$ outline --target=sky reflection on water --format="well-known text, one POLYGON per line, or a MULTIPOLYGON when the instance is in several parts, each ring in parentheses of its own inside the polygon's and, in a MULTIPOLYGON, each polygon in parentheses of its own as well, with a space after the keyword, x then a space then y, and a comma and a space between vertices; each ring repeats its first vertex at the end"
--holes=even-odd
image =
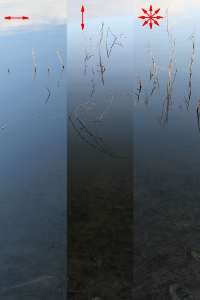
POLYGON ((15 2, 6 3, 1 8, 2 17, 0 26, 1 44, 0 52, 1 60, 1 76, 0 149, 1 164, 0 175, 1 180, 0 193, 0 208, 1 271, 2 285, 0 290, 1 300, 9 297, 22 298, 22 294, 28 297, 36 293, 44 292, 44 284, 48 291, 56 300, 66 294, 66 237, 66 208, 66 182, 67 170, 66 151, 67 87, 66 69, 62 65, 56 52, 62 57, 63 64, 66 66, 66 11, 60 9, 60 16, 53 2, 43 3, 38 11, 35 8, 36 3, 15 2), (6 15, 29 15, 29 21, 8 21, 2 18, 6 15), (35 69, 32 50, 33 51, 36 65, 35 69), (50 275, 52 268, 55 276, 50 275), (53 17, 57 14, 58 20, 53 17), (52 295, 52 286, 54 290, 52 295))

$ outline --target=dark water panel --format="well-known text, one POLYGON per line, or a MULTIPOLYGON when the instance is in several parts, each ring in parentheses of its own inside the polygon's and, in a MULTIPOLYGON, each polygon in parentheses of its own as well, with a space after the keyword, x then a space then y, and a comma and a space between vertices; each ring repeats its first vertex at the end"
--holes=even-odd
POLYGON ((67 181, 68 185, 67 198, 67 275, 68 285, 67 294, 69 299, 116 299, 128 298, 132 297, 133 268, 133 106, 132 83, 132 18, 109 18, 90 20, 85 30, 81 33, 80 24, 74 23, 68 25, 68 124, 68 139, 68 162, 67 181), (74 40, 75 36, 77 48, 74 48, 74 40), (124 25, 118 27, 119 22, 124 25))
POLYGON ((179 21, 179 14, 176 15, 177 22, 175 27, 171 22, 170 7, 166 12, 161 28, 154 26, 151 32, 143 31, 135 21, 135 42, 139 35, 144 44, 135 43, 134 60, 134 67, 136 75, 135 86, 134 135, 134 299, 199 299, 199 256, 200 252, 199 243, 199 216, 200 210, 199 199, 200 195, 199 182, 200 167, 199 162, 199 149, 200 145, 198 104, 199 100, 199 89, 198 85, 199 71, 197 64, 199 57, 199 31, 192 16, 195 12, 195 8, 191 8, 190 23, 183 27, 179 21))

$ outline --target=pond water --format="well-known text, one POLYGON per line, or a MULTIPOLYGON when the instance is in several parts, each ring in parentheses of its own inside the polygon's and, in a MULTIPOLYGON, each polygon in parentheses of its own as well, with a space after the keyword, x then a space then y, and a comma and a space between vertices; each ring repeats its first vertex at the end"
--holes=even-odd
POLYGON ((199 102, 199 30, 198 19, 199 1, 189 4, 185 1, 169 1, 161 6, 159 0, 152 3, 153 11, 160 9, 159 27, 153 23, 151 31, 149 24, 142 26, 145 21, 137 17, 144 15, 142 9, 149 10, 149 1, 124 1, 123 4, 110 1, 89 1, 85 4, 78 0, 67 4, 63 0, 56 4, 52 1, 27 4, 23 1, 1 1, 2 18, 0 22, 1 46, 0 50, 1 64, 0 156, 1 160, 0 176, 1 180, 0 189, 0 299, 162 299, 199 299, 199 259, 200 255, 199 238, 200 223, 199 152, 200 147, 199 102), (29 16, 29 20, 5 20, 4 16, 29 16), (81 6, 84 5, 84 30, 81 29, 81 6))
POLYGON ((49 1, 47 7, 43 6, 37 1, 31 4, 23 1, 1 1, 1 24, 0 28, 1 42, 0 54, 1 58, 1 77, 0 148, 1 165, 0 172, 1 183, 0 188, 0 258, 0 299, 66 299, 66 172, 67 166, 66 155, 67 147, 66 140, 67 98, 66 37, 67 32, 66 21, 66 3, 59 1, 63 8, 63 12, 58 13, 53 2, 49 1), (4 16, 28 16, 30 20, 5 20, 4 16), (62 59, 61 64, 58 53, 62 59))
POLYGON ((149 3, 135 3, 134 8, 134 98, 136 102, 133 115, 134 123, 134 244, 134 299, 140 299, 181 299, 199 299, 199 255, 200 251, 199 242, 199 223, 200 211, 199 198, 200 194, 199 179, 200 169, 199 158, 200 140, 198 103, 200 98, 199 91, 199 37, 200 33, 196 12, 199 7, 197 1, 191 6, 185 1, 177 1, 176 5, 170 1, 166 4, 156 1, 153 5, 153 10, 161 8, 158 14, 165 18, 159 20, 159 27, 154 24, 151 31, 148 25, 142 27, 144 20, 139 19, 138 16, 144 15, 141 8, 148 9, 149 3))
POLYGON ((67 291, 68 299, 92 299, 96 297, 103 299, 119 299, 119 297, 131 297, 132 293, 133 269, 133 66, 132 62, 133 44, 133 30, 132 3, 125 2, 120 13, 120 4, 108 2, 99 3, 99 11, 95 9, 98 3, 85 2, 84 30, 81 29, 80 16, 81 2, 76 1, 80 4, 68 5, 67 52, 67 80, 68 84, 67 95, 68 102, 67 111, 68 118, 67 125, 68 162, 67 173, 67 273, 68 287, 67 291), (77 7, 77 14, 74 12, 77 7))

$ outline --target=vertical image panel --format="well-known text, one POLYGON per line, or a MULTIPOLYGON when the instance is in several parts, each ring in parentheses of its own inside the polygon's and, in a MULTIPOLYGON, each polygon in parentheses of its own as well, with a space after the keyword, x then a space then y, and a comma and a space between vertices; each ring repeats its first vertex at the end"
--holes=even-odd
POLYGON ((133 19, 132 15, 133 7, 131 1, 94 1, 88 1, 84 3, 80 1, 68 1, 67 51, 67 168, 67 299, 128 299, 132 297, 133 275, 133 63, 133 19))
POLYGON ((0 52, 0 177, 0 299, 20 299, 66 299, 66 265, 67 261, 66 250, 66 225, 67 151, 66 142, 67 127, 66 123, 67 117, 67 87, 66 22, 66 1, 31 1, 10 1, 1 1, 0 36, 1 45, 0 52))
POLYGON ((199 157, 200 138, 199 115, 200 98, 199 91, 199 38, 200 34, 198 20, 199 2, 175 1, 134 1, 134 100, 136 104, 134 108, 134 224, 134 299, 198 299, 200 294, 199 287, 199 259, 200 255, 199 238, 199 219, 200 215, 199 196, 199 174, 200 170, 199 157))

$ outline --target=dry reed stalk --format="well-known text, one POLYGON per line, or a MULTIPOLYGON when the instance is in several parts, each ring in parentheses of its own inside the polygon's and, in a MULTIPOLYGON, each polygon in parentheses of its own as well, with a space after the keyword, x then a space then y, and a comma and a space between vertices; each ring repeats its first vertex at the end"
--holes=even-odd
POLYGON ((190 73, 190 77, 192 73, 192 67, 194 58, 195 48, 195 26, 194 28, 194 32, 192 33, 192 37, 188 38, 191 39, 193 38, 193 44, 192 42, 193 48, 193 54, 191 60, 190 73))
POLYGON ((32 53, 34 62, 35 70, 35 75, 36 73, 36 66, 34 54, 33 49, 32 47, 32 53))
POLYGON ((64 63, 63 65, 62 59, 59 54, 58 51, 59 50, 56 50, 56 54, 57 54, 60 61, 64 69, 64 63))
POLYGON ((95 47, 92 46, 96 44, 92 41, 91 37, 90 39, 93 51, 93 57, 94 55, 94 51, 95 47))
MULTIPOLYGON (((100 52, 101 50, 101 45, 103 38, 103 29, 104 23, 102 20, 102 28, 100 32, 101 36, 100 41, 98 42, 100 46, 100 52)), ((108 36, 107 37, 108 39, 108 36)))
POLYGON ((88 58, 88 54, 86 48, 86 40, 87 42, 84 31, 83 29, 83 33, 85 41, 85 46, 86 58, 88 58))
POLYGON ((198 111, 200 106, 200 100, 199 100, 197 108, 197 113, 198 115, 198 111))
POLYGON ((167 13, 167 27, 168 39, 169 41, 167 46, 169 49, 167 53, 169 53, 169 67, 168 65, 169 70, 168 75, 167 90, 167 94, 165 99, 164 99, 162 111, 159 120, 160 125, 164 128, 166 123, 168 122, 168 114, 170 109, 169 106, 172 105, 173 102, 172 91, 173 84, 175 80, 177 72, 177 67, 175 55, 175 41, 172 41, 172 33, 171 35, 169 31, 168 18, 168 7, 165 13, 166 15, 167 13), (172 53, 173 51, 173 56, 175 67, 176 69, 174 74, 172 72, 172 64, 173 66, 172 59, 172 53), (172 80, 172 74, 174 75, 172 80), (166 112, 165 110, 166 108, 166 112))
POLYGON ((185 100, 183 100, 186 105, 187 110, 189 109, 189 105, 191 96, 191 84, 192 68, 194 59, 195 49, 195 28, 194 26, 194 30, 191 35, 188 39, 189 40, 193 39, 192 47, 193 49, 191 60, 189 75, 189 81, 188 94, 188 98, 187 100, 185 96, 184 99, 185 100))
POLYGON ((141 82, 140 73, 140 68, 139 71, 135 79, 139 78, 140 89, 140 91, 142 86, 141 82))
MULTIPOLYGON (((122 38, 120 37, 124 34, 123 33, 118 36, 118 37, 114 35, 108 26, 107 33, 106 45, 107 53, 108 58, 109 57, 111 53, 113 46, 114 46, 117 39, 119 37, 122 38), (110 51, 108 51, 107 42, 108 44, 108 31, 110 31, 110 32, 114 38, 114 40, 110 48, 110 51)), ((123 47, 121 43, 117 44, 123 47)))
POLYGON ((172 50, 174 56, 174 60, 176 68, 176 73, 177 71, 177 66, 175 56, 175 39, 173 43, 172 41, 172 33, 171 36, 169 32, 168 19, 168 7, 165 13, 166 14, 167 12, 167 30, 169 39, 169 43, 168 46, 170 46, 170 51, 172 50), (170 45, 171 43, 171 47, 170 45))
MULTIPOLYGON (((150 67, 150 81, 152 77, 154 77, 154 81, 153 84, 154 84, 158 83, 158 89, 159 91, 159 77, 161 69, 161 65, 162 66, 160 63, 159 72, 155 63, 155 61, 152 54, 151 49, 150 43, 149 42, 145 55, 148 51, 149 54, 146 65, 146 67, 148 62, 150 55, 152 60, 153 66, 153 72, 152 72, 150 67), (155 71, 155 76, 154 74, 155 71)), ((153 86, 151 94, 152 96, 154 89, 155 91, 155 86, 154 88, 153 86)))

